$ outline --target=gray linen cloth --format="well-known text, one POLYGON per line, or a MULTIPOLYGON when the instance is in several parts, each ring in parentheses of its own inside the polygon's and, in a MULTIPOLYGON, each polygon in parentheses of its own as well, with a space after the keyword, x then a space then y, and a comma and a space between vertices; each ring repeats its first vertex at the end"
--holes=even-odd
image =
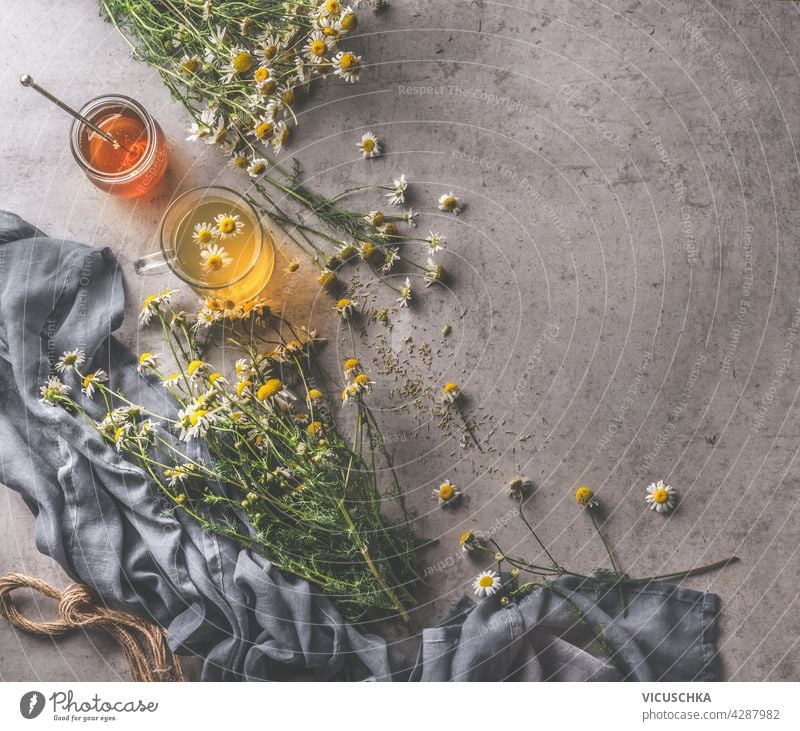
POLYGON ((98 434, 77 415, 39 403, 39 388, 51 373, 53 363, 66 349, 83 348, 90 363, 111 373, 112 383, 133 399, 165 414, 175 410, 161 389, 136 375, 135 358, 111 336, 123 319, 122 275, 111 251, 49 237, 11 213, 0 213, 0 481, 20 493, 36 517, 36 547, 56 560, 72 578, 90 585, 108 604, 146 615, 166 627, 171 648, 203 657, 203 680, 317 679, 322 680, 717 680, 720 674, 715 645, 718 597, 659 582, 626 586, 627 617, 622 616, 618 591, 574 577, 558 579, 552 590, 539 589, 505 608, 493 597, 475 604, 466 598, 440 627, 424 629, 418 659, 411 663, 392 650, 384 639, 344 623, 334 604, 303 581, 281 575, 266 558, 240 548, 228 539, 208 534, 184 516, 167 517, 157 490, 140 470, 109 448, 98 434), (604 649, 591 640, 601 627, 604 649))

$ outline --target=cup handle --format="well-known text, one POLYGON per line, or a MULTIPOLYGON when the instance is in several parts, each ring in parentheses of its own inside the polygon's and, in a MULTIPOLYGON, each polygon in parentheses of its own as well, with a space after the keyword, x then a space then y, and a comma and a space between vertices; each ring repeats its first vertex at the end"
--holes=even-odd
POLYGON ((168 269, 167 264, 161 252, 154 252, 135 260, 133 264, 136 274, 141 275, 158 274, 168 269))

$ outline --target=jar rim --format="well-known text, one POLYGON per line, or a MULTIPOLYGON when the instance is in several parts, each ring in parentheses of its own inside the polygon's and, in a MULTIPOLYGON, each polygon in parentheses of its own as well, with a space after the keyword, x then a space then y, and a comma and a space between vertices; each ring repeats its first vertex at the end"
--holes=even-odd
POLYGON ((133 111, 143 124, 147 134, 147 150, 144 156, 129 169, 115 173, 110 173, 94 167, 84 155, 80 145, 80 133, 87 128, 80 120, 73 120, 70 131, 70 145, 73 156, 77 163, 88 173, 99 180, 110 183, 117 183, 126 182, 136 177, 151 164, 156 153, 156 128, 155 121, 139 102, 127 96, 119 94, 108 94, 96 97, 88 101, 80 110, 80 114, 89 119, 105 107, 122 107, 133 111))

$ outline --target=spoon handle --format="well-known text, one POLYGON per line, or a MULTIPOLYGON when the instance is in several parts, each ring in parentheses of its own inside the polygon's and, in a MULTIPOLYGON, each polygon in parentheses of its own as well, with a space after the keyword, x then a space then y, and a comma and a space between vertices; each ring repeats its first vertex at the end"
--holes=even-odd
POLYGON ((121 147, 120 143, 110 134, 103 130, 73 109, 65 103, 34 82, 33 78, 30 75, 26 74, 20 77, 20 83, 24 86, 31 87, 53 103, 88 127, 111 143, 117 150, 121 147))

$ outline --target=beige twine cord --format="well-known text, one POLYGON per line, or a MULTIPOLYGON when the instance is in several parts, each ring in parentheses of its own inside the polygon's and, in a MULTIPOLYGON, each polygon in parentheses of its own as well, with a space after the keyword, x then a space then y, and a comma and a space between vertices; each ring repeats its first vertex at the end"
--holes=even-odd
POLYGON ((164 629, 129 613, 112 610, 99 604, 95 595, 85 584, 73 584, 60 591, 41 580, 15 573, 10 573, 0 579, 0 613, 17 629, 40 636, 55 637, 79 630, 98 629, 110 635, 121 647, 127 660, 132 680, 148 682, 161 681, 186 681, 178 658, 166 646, 164 629), (33 622, 19 612, 10 594, 18 588, 29 588, 58 601, 60 619, 52 621, 33 622))

